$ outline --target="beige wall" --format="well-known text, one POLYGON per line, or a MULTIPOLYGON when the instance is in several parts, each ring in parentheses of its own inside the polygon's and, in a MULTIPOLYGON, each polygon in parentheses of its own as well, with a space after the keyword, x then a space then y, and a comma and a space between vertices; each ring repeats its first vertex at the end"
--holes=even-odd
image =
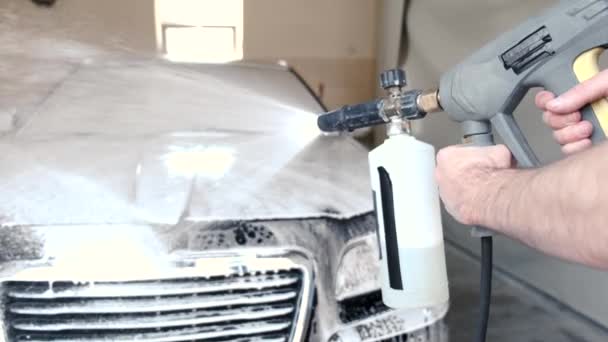
MULTIPOLYGON (((381 0, 243 0, 243 14, 242 31, 244 39, 242 53, 245 60, 275 62, 282 58, 297 69, 330 107, 366 100, 374 95, 376 87, 376 66, 377 18, 381 0)), ((160 26, 163 22, 187 25, 217 25, 218 11, 199 10, 201 6, 224 7, 225 1, 213 0, 59 0, 52 9, 36 9, 48 17, 50 26, 59 27, 66 30, 65 37, 93 44, 117 47, 121 49, 149 53, 156 53, 162 41, 160 26)), ((5 0, 20 9, 27 8, 32 11, 33 6, 29 1, 5 0)))
POLYGON ((59 0, 49 13, 53 13, 54 19, 64 27, 69 27, 73 34, 85 42, 115 46, 129 50, 151 52, 155 52, 154 21, 154 0, 131 0, 127 1, 121 0, 59 0))
POLYGON ((72 56, 79 53, 74 49, 81 49, 87 46, 110 48, 112 50, 122 50, 142 52, 148 54, 155 53, 154 21, 153 0, 131 0, 127 1, 119 0, 59 0, 50 8, 36 6, 29 0, 0 0, 0 42, 4 47, 8 44, 20 44, 31 51, 42 50, 38 53, 72 56))
MULTIPOLYGON (((377 0, 379 3, 379 10, 377 22, 377 39, 376 46, 377 54, 376 61, 377 59, 375 74, 376 78, 373 79, 376 95, 381 96, 385 94, 384 90, 380 88, 377 77, 383 70, 399 67, 401 59, 403 34, 404 28, 404 12, 406 8, 407 0, 377 0)), ((383 126, 375 126, 372 131, 369 142, 372 147, 380 144, 386 139, 386 128, 383 126)))
MULTIPOLYGON (((377 64, 376 75, 387 69, 398 67, 400 60, 402 35, 404 30, 404 12, 406 5, 406 0, 379 0, 379 10, 377 24, 377 64)), ((377 89, 378 93, 384 93, 378 85, 377 89)))
POLYGON ((243 0, 155 0, 156 26, 157 47, 159 51, 167 53, 169 58, 174 60, 195 61, 201 58, 208 61, 223 62, 242 59, 243 55, 242 47, 243 43, 243 0), (174 41, 179 39, 182 45, 178 49, 172 48, 164 40, 174 41), (197 29, 185 28, 162 28, 166 25, 176 25, 197 27, 197 29), (185 30, 189 32, 194 32, 194 35, 182 32, 185 30), (171 36, 171 29, 178 34, 171 36))
MULTIPOLYGON (((238 39, 243 39, 242 55, 245 60, 275 63, 279 60, 285 60, 298 70, 327 105, 333 107, 368 99, 374 95, 376 80, 376 18, 379 6, 378 1, 362 0, 242 0, 242 27, 237 27, 238 39)), ((160 26, 165 23, 200 26, 234 25, 238 26, 225 10, 226 4, 215 0, 156 0, 156 32, 160 45, 162 41, 160 26)))
POLYGON ((295 67, 319 94, 328 106, 333 107, 369 99, 374 93, 375 77, 376 19, 378 11, 378 2, 371 0, 280 0, 244 0, 244 59, 271 61, 283 59, 295 67))

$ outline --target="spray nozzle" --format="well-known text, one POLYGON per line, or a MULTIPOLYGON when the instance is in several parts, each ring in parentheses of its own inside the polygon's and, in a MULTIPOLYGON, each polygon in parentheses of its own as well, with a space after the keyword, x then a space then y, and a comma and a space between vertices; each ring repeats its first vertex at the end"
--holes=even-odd
POLYGON ((325 132, 348 131, 390 122, 397 120, 416 120, 425 117, 427 113, 441 111, 437 91, 425 92, 418 90, 405 91, 406 81, 406 76, 404 71, 400 69, 392 69, 383 72, 380 76, 380 84, 387 92, 387 96, 382 98, 355 105, 347 105, 337 110, 322 114, 318 117, 318 127, 325 132))
POLYGON ((380 124, 387 122, 380 115, 381 99, 354 105, 348 105, 336 110, 322 114, 318 118, 317 122, 320 129, 325 132, 348 131, 352 131, 356 129, 380 124))

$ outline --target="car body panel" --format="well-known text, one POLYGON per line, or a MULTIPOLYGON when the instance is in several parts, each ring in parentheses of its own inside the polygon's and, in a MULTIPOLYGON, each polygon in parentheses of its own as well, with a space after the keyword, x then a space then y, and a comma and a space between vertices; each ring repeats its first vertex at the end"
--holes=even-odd
MULTIPOLYGON (((38 104, 24 103, 13 113, 14 127, 0 139, 0 163, 10 166, 0 170, 0 182, 8 200, 0 201, 0 209, 6 224, 66 224, 151 222, 173 224, 185 215, 199 220, 256 219, 322 217, 349 218, 372 210, 369 195, 369 183, 365 167, 366 149, 348 137, 324 136, 317 130, 315 112, 320 108, 302 89, 292 75, 281 68, 246 66, 174 66, 161 61, 119 61, 100 64, 92 62, 76 66, 57 84, 45 84, 47 96, 38 104)), ((31 90, 41 93, 40 86, 31 90)))

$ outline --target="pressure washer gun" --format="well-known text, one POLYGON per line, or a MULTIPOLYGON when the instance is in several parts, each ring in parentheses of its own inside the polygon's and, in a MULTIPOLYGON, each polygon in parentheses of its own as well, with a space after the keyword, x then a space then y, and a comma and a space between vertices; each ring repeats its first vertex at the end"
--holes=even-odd
MULTIPOLYGON (((378 220, 382 262, 383 299, 387 305, 397 308, 412 308, 436 305, 447 301, 447 285, 441 228, 436 186, 433 182, 434 152, 432 147, 416 140, 408 134, 409 121, 422 119, 429 113, 445 111, 451 119, 461 124, 463 143, 481 146, 494 144, 492 133, 493 127, 514 155, 520 167, 533 167, 540 164, 512 114, 531 87, 542 87, 558 95, 599 73, 598 58, 608 45, 608 0, 563 1, 494 40, 441 77, 438 91, 405 90, 406 81, 404 71, 390 70, 381 74, 381 86, 389 92, 387 97, 341 109, 321 115, 318 119, 318 126, 323 131, 351 131, 358 128, 388 123, 388 138, 383 144, 371 152, 369 158, 372 183, 378 220)), ((591 139, 594 143, 602 142, 608 134, 608 101, 603 99, 582 109, 583 119, 592 122, 594 129, 591 139)), ((491 272, 491 234, 482 229, 474 228, 474 235, 482 238, 482 271, 491 272)), ((489 287, 491 283, 482 279, 482 287, 489 287)), ((489 295, 489 288, 482 291, 489 295)))

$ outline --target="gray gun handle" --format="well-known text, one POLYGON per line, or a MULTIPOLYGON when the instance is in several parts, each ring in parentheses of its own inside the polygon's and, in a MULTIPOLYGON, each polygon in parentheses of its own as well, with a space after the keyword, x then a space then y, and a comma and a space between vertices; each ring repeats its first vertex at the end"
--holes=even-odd
MULTIPOLYGON (((497 113, 491 120, 492 124, 512 153, 518 162, 519 167, 525 168, 538 167, 540 163, 536 155, 532 149, 512 114, 508 113, 497 113)), ((589 121, 593 125, 594 129, 591 139, 594 144, 604 141, 606 136, 601 124, 602 120, 606 121, 605 125, 608 125, 608 120, 602 118, 608 118, 608 104, 605 100, 601 100, 591 105, 585 106, 581 111, 583 119, 589 121)), ((556 72, 541 80, 542 86, 546 89, 558 95, 563 94, 579 83, 574 72, 556 72)))
MULTIPOLYGON (((577 85, 599 73, 599 57, 604 52, 604 47, 597 47, 584 51, 586 39, 582 37, 579 41, 574 42, 559 53, 559 58, 554 58, 533 71, 529 76, 520 86, 520 90, 514 93, 509 108, 515 108, 515 104, 523 98, 521 90, 527 90, 534 86, 541 86, 557 95, 563 94, 577 85)), ((513 154, 521 167, 534 167, 540 164, 538 159, 510 112, 496 114, 491 120, 493 125, 513 154)), ((581 109, 582 118, 588 121, 595 127, 590 140, 595 144, 604 141, 608 133, 608 101, 602 99, 581 109)), ((586 38, 593 40, 593 36, 602 32, 598 32, 586 38)))
MULTIPOLYGON (((468 121, 470 122, 463 122, 462 127, 466 146, 490 146, 495 145, 490 124, 485 121, 475 122, 468 121)), ((471 236, 479 238, 493 236, 493 233, 489 230, 483 227, 473 226, 471 229, 471 236)))
MULTIPOLYGON (((559 95, 600 72, 598 58, 608 46, 608 0, 586 0, 568 1, 564 0, 495 39, 442 76, 439 89, 442 106, 453 120, 460 122, 467 120, 490 120, 518 161, 521 167, 531 167, 539 165, 538 159, 527 142, 513 117, 513 113, 531 88, 543 87, 559 95)), ((603 100, 582 110, 583 118, 591 122, 595 128, 591 138, 594 143, 602 142, 608 134, 608 102, 603 100)))
MULTIPOLYGON (((551 68, 543 68, 544 75, 538 77, 537 81, 546 89, 557 95, 561 95, 577 85, 581 82, 590 78, 600 72, 598 64, 598 60, 604 49, 602 48, 596 48, 582 54, 576 58, 566 67, 560 68, 561 73, 551 68)), ((596 102, 586 106, 581 109, 582 118, 590 122, 594 128, 591 139, 594 144, 599 143, 605 140, 608 132, 608 103, 605 99, 601 99, 596 102)))

